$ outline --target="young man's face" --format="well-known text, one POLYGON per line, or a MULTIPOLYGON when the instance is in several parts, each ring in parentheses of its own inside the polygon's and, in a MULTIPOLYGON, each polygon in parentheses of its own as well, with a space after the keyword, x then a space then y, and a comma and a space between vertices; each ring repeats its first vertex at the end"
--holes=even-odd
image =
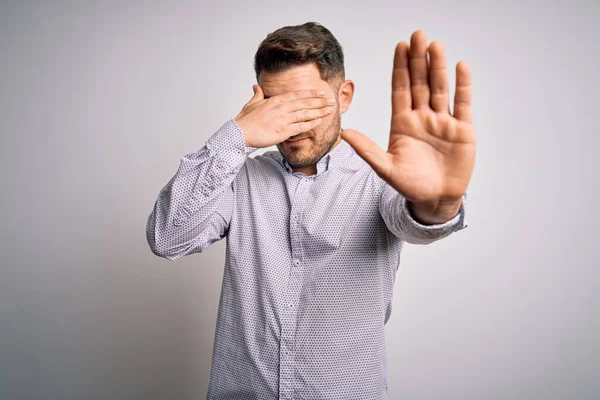
POLYGON ((341 129, 341 117, 338 93, 325 81, 321 79, 317 65, 313 64, 294 67, 288 70, 275 73, 261 72, 259 84, 262 88, 266 98, 286 93, 291 91, 311 89, 324 90, 326 97, 336 98, 335 111, 323 118, 323 122, 312 130, 300 133, 277 145, 277 147, 292 168, 302 168, 314 165, 337 144, 341 139, 340 133, 341 129), (296 141, 299 137, 306 139, 296 141))

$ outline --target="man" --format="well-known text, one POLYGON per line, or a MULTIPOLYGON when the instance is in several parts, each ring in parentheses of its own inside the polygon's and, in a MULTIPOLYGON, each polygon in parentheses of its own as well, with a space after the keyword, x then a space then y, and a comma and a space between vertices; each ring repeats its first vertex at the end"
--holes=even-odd
POLYGON ((387 399, 386 360, 384 326, 391 315, 392 291, 403 243, 428 244, 466 227, 464 202, 475 159, 475 140, 471 116, 470 70, 464 61, 456 65, 457 84, 452 115, 449 110, 448 81, 444 50, 440 41, 428 45, 424 32, 416 31, 409 44, 400 41, 395 50, 393 78, 391 131, 388 152, 381 150, 369 138, 354 130, 341 130, 341 115, 351 106, 355 83, 345 79, 342 48, 330 31, 316 22, 282 28, 268 35, 256 52, 254 95, 241 111, 210 137, 203 148, 182 158, 178 172, 161 191, 147 222, 147 240, 154 254, 173 260, 205 250, 212 243, 227 236, 226 259, 207 399, 387 399), (252 151, 274 145, 279 149, 250 159, 252 151))

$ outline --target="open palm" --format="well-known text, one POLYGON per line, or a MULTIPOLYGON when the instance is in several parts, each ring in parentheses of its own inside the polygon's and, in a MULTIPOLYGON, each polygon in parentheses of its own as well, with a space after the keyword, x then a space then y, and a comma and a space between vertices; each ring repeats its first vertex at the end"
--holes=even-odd
POLYGON ((434 41, 428 47, 425 32, 417 31, 412 34, 410 46, 405 42, 401 42, 396 46, 392 82, 392 115, 388 151, 384 151, 366 136, 354 130, 342 130, 342 138, 354 147, 358 154, 365 159, 382 179, 413 203, 430 204, 458 202, 466 191, 474 168, 476 144, 471 115, 471 79, 468 65, 464 62, 459 62, 456 67, 456 85, 453 114, 449 110, 448 77, 444 48, 440 41, 434 41), (427 52, 430 59, 428 63, 427 52))

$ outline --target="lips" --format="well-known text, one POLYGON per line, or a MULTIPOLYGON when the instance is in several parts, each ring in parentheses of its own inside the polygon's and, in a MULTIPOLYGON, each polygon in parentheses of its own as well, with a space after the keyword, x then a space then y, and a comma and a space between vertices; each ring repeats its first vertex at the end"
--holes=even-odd
POLYGON ((285 141, 287 142, 295 142, 305 139, 309 138, 307 137, 303 137, 301 138, 289 139, 285 141))

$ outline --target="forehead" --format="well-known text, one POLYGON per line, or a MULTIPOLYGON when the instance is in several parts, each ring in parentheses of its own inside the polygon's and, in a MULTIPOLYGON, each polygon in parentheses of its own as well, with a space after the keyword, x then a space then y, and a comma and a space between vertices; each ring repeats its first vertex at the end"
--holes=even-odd
POLYGON ((319 71, 315 63, 293 67, 284 71, 276 72, 261 72, 259 78, 259 83, 263 90, 266 97, 269 97, 286 93, 291 91, 311 89, 315 89, 330 90, 328 83, 321 79, 319 71))

